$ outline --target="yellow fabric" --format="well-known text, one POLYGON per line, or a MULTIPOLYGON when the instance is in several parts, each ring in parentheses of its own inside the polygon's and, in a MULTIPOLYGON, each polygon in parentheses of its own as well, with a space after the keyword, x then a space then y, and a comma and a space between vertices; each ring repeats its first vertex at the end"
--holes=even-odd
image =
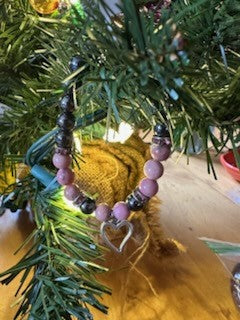
MULTIPOLYGON (((144 176, 143 169, 144 163, 150 158, 149 145, 145 144, 138 135, 134 135, 123 144, 119 143, 108 143, 102 140, 95 140, 84 143, 82 150, 84 162, 79 163, 81 170, 75 170, 76 182, 82 190, 89 192, 91 195, 97 194, 98 203, 105 202, 112 207, 118 201, 123 201, 136 187, 144 176)), ((155 256, 160 257, 175 255, 181 249, 177 242, 171 239, 166 239, 161 228, 159 209, 161 203, 155 199, 151 201, 143 210, 131 215, 131 221, 134 225, 134 233, 133 237, 137 246, 137 253, 136 264, 141 258, 148 248, 155 256)), ((121 230, 117 231, 113 231, 108 235, 112 240, 124 237, 121 230)), ((134 249, 132 255, 135 255, 136 251, 134 249)))
POLYGON ((76 183, 84 190, 91 194, 98 194, 98 202, 105 202, 112 206, 115 202, 123 200, 131 193, 143 177, 143 167, 147 157, 148 146, 137 136, 132 136, 125 144, 115 143, 107 143, 102 140, 96 140, 84 143, 83 148, 83 162, 80 162, 80 166, 81 170, 75 170, 76 178, 76 183))
POLYGON ((0 172, 0 194, 4 192, 4 191, 7 187, 15 182, 15 179, 10 165, 6 165, 5 170, 4 172, 0 172))

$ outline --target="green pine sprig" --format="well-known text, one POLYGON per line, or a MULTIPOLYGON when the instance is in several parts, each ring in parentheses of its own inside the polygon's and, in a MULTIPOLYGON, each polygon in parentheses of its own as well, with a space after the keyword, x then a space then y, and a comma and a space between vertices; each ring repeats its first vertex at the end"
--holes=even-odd
POLYGON ((51 196, 48 196, 44 193, 36 190, 36 197, 31 203, 36 224, 36 228, 23 245, 32 242, 31 248, 19 262, 15 266, 4 272, 0 275, 1 283, 6 285, 14 279, 18 274, 22 273, 22 277, 16 295, 21 293, 21 297, 18 299, 19 307, 14 319, 19 319, 27 315, 29 319, 72 319, 73 316, 78 319, 85 320, 93 319, 88 305, 98 309, 104 313, 107 313, 107 307, 98 300, 104 293, 110 293, 109 289, 99 284, 95 278, 95 274, 108 271, 104 268, 99 266, 99 262, 102 258, 101 247, 95 244, 92 235, 97 233, 95 229, 85 222, 79 212, 68 207, 63 201, 61 192, 58 192, 51 196))

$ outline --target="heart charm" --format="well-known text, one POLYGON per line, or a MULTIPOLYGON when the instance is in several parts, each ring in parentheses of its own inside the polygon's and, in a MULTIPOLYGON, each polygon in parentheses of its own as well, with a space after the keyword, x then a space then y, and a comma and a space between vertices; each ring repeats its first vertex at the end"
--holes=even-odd
POLYGON ((101 224, 101 235, 103 240, 110 248, 118 253, 122 253, 123 250, 127 242, 131 237, 133 233, 133 226, 129 221, 125 220, 121 221, 116 223, 108 221, 101 224), (110 241, 108 235, 107 237, 106 228, 109 227, 115 230, 118 230, 122 228, 123 227, 127 227, 128 231, 126 235, 122 241, 119 247, 117 247, 110 241))

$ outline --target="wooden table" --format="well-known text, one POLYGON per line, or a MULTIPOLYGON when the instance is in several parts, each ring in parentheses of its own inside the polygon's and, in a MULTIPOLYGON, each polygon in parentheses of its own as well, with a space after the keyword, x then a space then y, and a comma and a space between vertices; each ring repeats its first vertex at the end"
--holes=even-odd
MULTIPOLYGON (((187 253, 161 262, 147 253, 137 268, 144 276, 136 272, 132 272, 126 295, 119 289, 126 279, 126 270, 113 272, 104 276, 102 280, 113 288, 113 297, 105 297, 105 302, 110 306, 109 317, 96 312, 95 320, 186 320, 213 320, 240 319, 240 314, 235 307, 231 297, 229 279, 227 272, 217 258, 198 238, 202 236, 240 243, 240 185, 229 176, 220 165, 216 158, 216 169, 220 180, 216 181, 207 172, 206 163, 202 156, 190 158, 190 165, 186 165, 186 158, 182 157, 176 164, 177 155, 176 153, 166 164, 164 177, 159 181, 160 188, 159 197, 163 201, 160 211, 162 225, 167 236, 175 238, 187 248, 187 253), (150 281, 155 291, 155 295, 150 288, 146 278, 150 281), (126 302, 125 307, 121 315, 121 307, 126 302)), ((0 271, 10 266, 20 258, 12 255, 32 227, 26 216, 19 217, 15 214, 7 214, 0 219, 0 271)), ((17 281, 8 287, 0 287, 0 320, 12 320, 14 311, 8 307, 14 301, 13 294, 17 281)))

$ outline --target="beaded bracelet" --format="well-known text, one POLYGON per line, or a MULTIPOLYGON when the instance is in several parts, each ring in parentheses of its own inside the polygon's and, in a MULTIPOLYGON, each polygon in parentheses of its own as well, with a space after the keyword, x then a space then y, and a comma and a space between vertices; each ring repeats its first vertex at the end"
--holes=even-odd
MULTIPOLYGON (((57 176, 57 180, 59 184, 65 186, 64 195, 69 200, 85 214, 91 214, 95 211, 95 216, 101 223, 101 234, 104 241, 108 246, 117 252, 121 254, 125 245, 130 238, 133 232, 133 225, 127 220, 131 211, 138 211, 142 209, 151 198, 157 194, 158 190, 158 184, 156 180, 160 178, 163 174, 164 170, 163 166, 161 162, 167 159, 171 153, 171 142, 168 131, 165 125, 161 124, 156 124, 154 128, 154 135, 152 139, 152 144, 150 148, 152 159, 147 161, 144 166, 144 173, 146 177, 140 181, 139 185, 127 198, 125 202, 123 201, 117 202, 111 209, 105 202, 97 205, 95 201, 87 196, 74 182, 74 173, 70 168, 72 160, 71 156, 73 140, 73 131, 75 124, 75 118, 73 114, 74 108, 73 96, 70 91, 61 98, 59 105, 62 111, 57 120, 57 124, 59 128, 55 139, 57 147, 53 156, 53 164, 58 169, 57 176), (116 230, 126 226, 128 231, 119 247, 116 247, 109 239, 106 233, 106 228, 110 227, 116 230)), ((71 61, 70 68, 72 72, 76 71, 81 65, 81 58, 75 57, 71 61)))

